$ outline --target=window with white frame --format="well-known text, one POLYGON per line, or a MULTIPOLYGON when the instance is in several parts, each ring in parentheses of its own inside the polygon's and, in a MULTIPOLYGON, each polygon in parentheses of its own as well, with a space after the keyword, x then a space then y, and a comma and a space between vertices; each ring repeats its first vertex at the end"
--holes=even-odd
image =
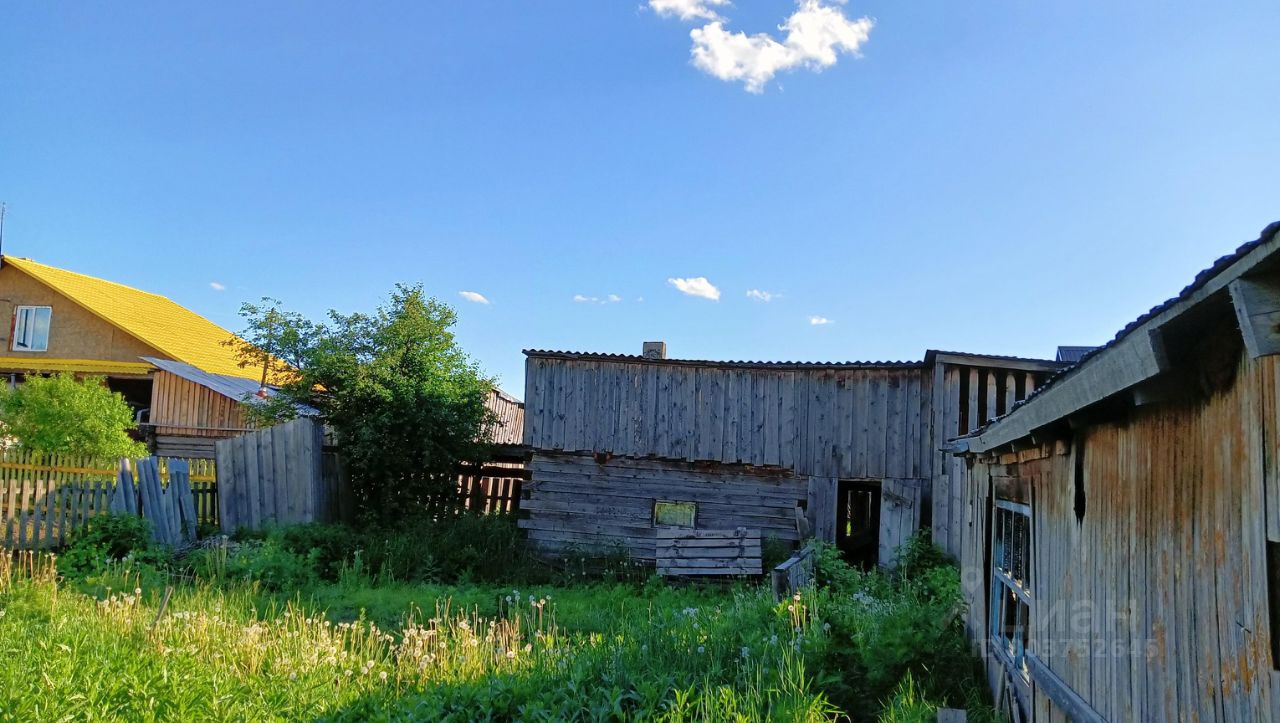
POLYGON ((990 611, 992 643, 1024 678, 1030 676, 1024 657, 1030 641, 1030 619, 1033 603, 1031 591, 1031 551, 1032 535, 1031 510, 1029 505, 996 498, 992 521, 992 570, 990 611))
POLYGON ((11 350, 16 351, 40 352, 47 351, 52 311, 51 307, 45 306, 18 306, 15 310, 11 338, 11 350))

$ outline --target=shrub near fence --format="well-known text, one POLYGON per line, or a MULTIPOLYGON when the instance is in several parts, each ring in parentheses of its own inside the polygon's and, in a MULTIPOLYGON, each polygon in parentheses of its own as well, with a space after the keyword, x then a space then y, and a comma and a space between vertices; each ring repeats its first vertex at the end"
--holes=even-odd
MULTIPOLYGON (((16 450, 4 450, 0 455, 0 546, 19 549, 52 548, 64 544, 68 533, 93 516, 107 511, 119 472, 118 461, 62 455, 42 455, 16 450)), ((211 460, 190 460, 191 480, 199 521, 217 523, 217 507, 214 466, 211 460)), ((161 459, 160 475, 163 485, 168 483, 168 461, 161 459)))

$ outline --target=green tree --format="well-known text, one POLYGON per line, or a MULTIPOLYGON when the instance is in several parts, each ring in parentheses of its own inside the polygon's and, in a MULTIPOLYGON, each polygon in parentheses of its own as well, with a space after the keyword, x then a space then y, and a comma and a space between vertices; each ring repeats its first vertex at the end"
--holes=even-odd
POLYGON ((238 335, 222 343, 233 348, 240 367, 260 370, 260 384, 264 386, 293 380, 295 370, 305 365, 307 353, 313 348, 317 327, 299 313, 284 310, 280 301, 270 297, 262 297, 258 303, 246 302, 241 305, 239 314, 246 320, 246 326, 238 335))
POLYGON ((494 384, 463 351, 451 330, 458 318, 452 307, 423 293, 421 286, 397 285, 389 301, 372 314, 342 314, 332 310, 326 323, 314 324, 277 308, 268 325, 262 306, 246 305, 242 308, 250 327, 246 340, 267 329, 281 338, 274 340, 255 339, 263 349, 289 349, 291 377, 273 402, 250 401, 254 414, 287 418, 293 414, 291 402, 302 402, 317 408, 333 430, 347 469, 358 510, 370 517, 387 520, 409 514, 454 489, 459 462, 484 460, 489 453, 483 439, 491 420, 485 404, 494 384))
POLYGON ((33 375, 14 389, 0 392, 0 422, 7 434, 17 440, 20 447, 42 453, 76 454, 97 457, 141 457, 147 454, 146 446, 129 437, 128 432, 135 427, 133 412, 120 393, 110 391, 101 377, 89 377, 78 380, 69 372, 46 377, 33 375))

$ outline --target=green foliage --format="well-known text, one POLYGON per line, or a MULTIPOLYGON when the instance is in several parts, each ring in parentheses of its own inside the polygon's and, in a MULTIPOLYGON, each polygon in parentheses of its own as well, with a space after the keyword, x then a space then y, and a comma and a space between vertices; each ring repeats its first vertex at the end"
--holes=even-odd
POLYGON ((190 565, 203 578, 230 577, 261 582, 265 589, 280 592, 304 591, 319 582, 375 583, 534 582, 546 580, 545 570, 529 557, 513 516, 464 514, 433 519, 420 516, 384 526, 368 525, 358 529, 339 524, 309 524, 278 527, 254 533, 241 533, 219 561, 217 548, 197 554, 190 565))
POLYGON ((235 584, 178 586, 163 615, 156 616, 161 590, 128 583, 94 597, 59 589, 52 579, 12 579, 0 579, 0 648, 8 652, 0 662, 0 716, 24 721, 78 718, 176 720, 490 720, 827 721, 836 713, 815 683, 809 660, 825 636, 811 601, 775 606, 764 591, 652 590, 620 585, 567 588, 330 588, 345 601, 364 601, 362 596, 399 595, 401 619, 387 627, 359 617, 349 622, 327 617, 304 600, 278 607, 264 602, 252 589, 235 584), (50 695, 48 691, 75 691, 75 695, 50 695))
POLYGON ((83 525, 73 529, 69 535, 67 545, 58 561, 59 570, 70 577, 84 578, 103 573, 116 561, 125 561, 162 568, 168 565, 171 555, 169 549, 153 541, 151 523, 139 516, 106 514, 92 517, 83 525))
POLYGON ((932 543, 930 530, 926 528, 920 530, 901 546, 898 552, 899 556, 897 571, 900 575, 909 578, 915 578, 931 570, 942 568, 948 568, 954 566, 954 560, 944 551, 932 543))
POLYGON ((213 579, 224 579, 256 583, 261 589, 271 592, 287 592, 308 589, 317 582, 316 559, 311 555, 301 555, 284 547, 278 539, 270 537, 264 540, 256 540, 240 543, 229 549, 213 549, 202 551, 193 562, 197 570, 213 579))
POLYGON ((879 718, 880 723, 936 723, 938 706, 926 700, 911 673, 907 673, 896 687, 892 696, 885 704, 879 718))
POLYGON ((889 700, 885 712, 889 720, 915 720, 921 710, 943 704, 965 707, 981 700, 982 685, 963 632, 963 605, 958 570, 921 534, 904 546, 897 570, 861 572, 844 562, 835 546, 820 544, 817 555, 817 574, 825 592, 824 609, 833 630, 823 669, 843 671, 828 687, 834 701, 858 718, 878 709, 883 701, 889 700))
POLYGON ((299 313, 285 310, 279 300, 269 297, 262 297, 259 303, 242 302, 239 313, 247 324, 236 337, 225 341, 224 345, 232 347, 241 368, 258 370, 262 386, 292 380, 297 370, 305 365, 318 330, 314 324, 299 313))
POLYGON ((764 541, 762 545, 762 568, 766 574, 791 557, 795 550, 794 543, 782 540, 771 534, 764 541))
POLYGON ((134 414, 122 396, 108 389, 102 378, 90 377, 79 380, 72 374, 61 373, 47 377, 31 376, 14 389, 0 391, 0 422, 8 435, 16 439, 22 448, 41 453, 57 453, 109 458, 120 457, 140 457, 146 454, 146 446, 128 437, 128 431, 134 428, 134 414))
POLYGON ((492 419, 485 406, 494 381, 485 377, 457 343, 452 331, 457 313, 448 305, 425 295, 421 287, 399 285, 388 303, 371 315, 330 313, 328 323, 314 324, 296 314, 280 310, 279 302, 269 299, 241 307, 248 324, 243 336, 253 347, 242 355, 247 363, 263 365, 264 379, 274 373, 293 375, 272 401, 250 404, 253 415, 283 417, 292 414, 291 401, 304 402, 318 408, 333 429, 349 473, 357 508, 364 518, 388 522, 423 507, 452 490, 460 461, 479 461, 488 457, 482 434, 492 419), (275 355, 280 357, 279 367, 272 367, 275 355))

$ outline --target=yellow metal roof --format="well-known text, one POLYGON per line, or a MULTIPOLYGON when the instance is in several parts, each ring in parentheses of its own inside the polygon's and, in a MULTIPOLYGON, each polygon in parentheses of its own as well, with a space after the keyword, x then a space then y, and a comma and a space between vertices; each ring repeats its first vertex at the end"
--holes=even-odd
MULTIPOLYGON (((237 362, 233 348, 222 343, 234 337, 232 333, 165 297, 89 276, 52 267, 23 258, 4 256, 3 262, 25 273, 71 299, 109 323, 175 360, 187 363, 209 373, 253 378, 258 375, 254 369, 241 368, 237 362)), ((120 362, 85 362, 101 366, 120 362)))
POLYGON ((100 375, 124 375, 128 374, 147 375, 155 368, 148 362, 129 362, 98 360, 58 359, 27 357, 0 357, 0 369, 36 372, 75 372, 100 375))

